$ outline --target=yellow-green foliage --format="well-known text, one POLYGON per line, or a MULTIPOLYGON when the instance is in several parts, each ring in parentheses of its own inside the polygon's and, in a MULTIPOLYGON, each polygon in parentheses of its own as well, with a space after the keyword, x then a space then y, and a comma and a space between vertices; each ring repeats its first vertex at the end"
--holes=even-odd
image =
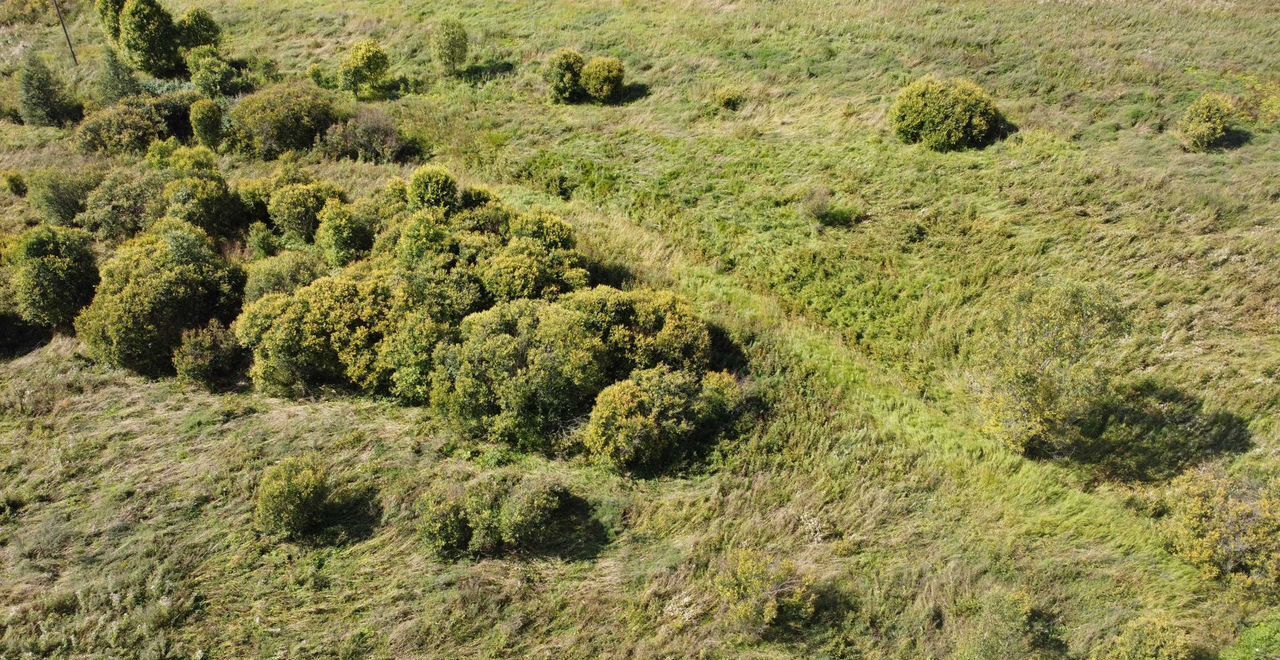
POLYGON ((1249 628, 1243 633, 1238 641, 1220 654, 1220 660, 1260 660, 1280 657, 1280 618, 1273 617, 1249 628))
POLYGON ((27 198, 32 207, 51 223, 63 225, 72 224, 75 217, 86 209, 86 200, 91 192, 101 181, 102 175, 94 169, 43 169, 32 172, 27 178, 28 191, 27 198))
POLYGON ((310 172, 293 161, 285 161, 268 177, 245 179, 238 182, 237 189, 246 212, 254 219, 264 221, 269 218, 268 206, 271 195, 277 190, 290 185, 312 183, 314 179, 310 172))
POLYGON ((324 261, 310 251, 288 250, 278 254, 256 260, 245 266, 246 276, 244 299, 246 304, 273 293, 287 294, 316 280, 328 270, 324 261))
POLYGON ((421 209, 439 207, 449 212, 456 208, 458 203, 458 185, 453 176, 443 167, 428 165, 419 168, 412 173, 407 185, 408 198, 411 209, 421 209))
POLYGON ((207 234, 190 224, 174 220, 162 220, 138 237, 122 245, 102 268, 100 285, 92 302, 75 321, 76 330, 94 358, 150 376, 157 376, 172 372, 172 352, 179 345, 183 331, 204 325, 210 318, 230 318, 238 306, 243 275, 227 266, 215 251, 207 234))
POLYGON ((311 147, 315 141, 337 118, 332 102, 324 91, 309 83, 294 82, 274 86, 247 96, 234 106, 230 112, 233 136, 237 146, 262 158, 272 159, 289 150, 303 150, 311 147))
POLYGON ((436 61, 449 73, 455 73, 466 61, 468 49, 468 35, 465 28, 458 20, 445 20, 438 25, 433 34, 433 51, 436 61))
POLYGON ((151 142, 161 138, 165 134, 166 126, 153 110, 139 104, 127 103, 108 107, 88 115, 75 131, 73 141, 79 150, 86 152, 100 152, 114 155, 144 152, 151 142))
POLYGON ((489 556, 517 552, 534 552, 553 544, 568 541, 563 536, 568 532, 561 524, 566 517, 566 506, 571 496, 570 491, 558 482, 542 477, 528 477, 521 480, 508 471, 479 475, 460 485, 437 485, 419 501, 420 526, 427 546, 438 557, 449 559, 464 555, 489 556))
POLYGON ((586 314, 588 326, 605 341, 611 356, 609 371, 615 378, 623 378, 634 369, 644 369, 663 364, 679 369, 698 372, 706 369, 710 360, 711 348, 710 328, 697 315, 688 300, 672 292, 643 289, 623 292, 606 285, 566 295, 562 300, 563 304, 586 314))
POLYGON ((203 99, 191 105, 190 117, 193 133, 200 144, 211 149, 216 149, 222 140, 223 120, 223 112, 221 106, 209 99, 203 99))
POLYGON ((1203 656, 1186 630, 1163 616, 1152 615, 1137 619, 1125 625, 1115 637, 1095 648, 1089 656, 1090 660, 1192 660, 1203 656))
POLYGON ((165 207, 164 188, 173 177, 172 172, 143 168, 122 167, 109 172, 99 185, 92 190, 86 199, 84 212, 76 216, 74 223, 107 241, 116 242, 131 238, 152 224, 162 216, 165 207))
POLYGON ((342 267, 367 255, 373 244, 373 230, 365 217, 353 214, 350 207, 338 200, 330 199, 318 215, 319 224, 315 238, 317 247, 322 251, 325 259, 331 266, 342 267))
POLYGON ((33 324, 61 329, 70 328, 75 316, 93 297, 94 289, 98 282, 98 274, 90 234, 82 230, 43 226, 27 231, 18 238, 9 255, 12 264, 10 290, 15 308, 21 318, 33 324))
POLYGON ((361 90, 379 84, 386 75, 389 67, 389 59, 378 40, 366 39, 353 45, 339 66, 338 73, 340 86, 358 96, 361 90))
POLYGON ((486 290, 495 301, 506 301, 523 298, 553 297, 558 294, 581 288, 588 284, 588 273, 578 265, 576 251, 549 251, 542 245, 531 238, 514 238, 504 247, 485 261, 480 271, 481 280, 486 290))
POLYGON ((216 174, 207 174, 200 176, 187 176, 170 182, 164 189, 165 213, 168 217, 187 222, 216 237, 226 237, 241 228, 239 224, 243 217, 237 196, 233 194, 221 176, 216 174))
POLYGON ((623 88, 625 73, 624 65, 619 59, 612 57, 594 57, 581 68, 580 80, 583 91, 593 99, 600 102, 608 102, 616 99, 623 88))
POLYGON ((207 97, 214 97, 228 95, 244 90, 247 86, 237 70, 221 54, 215 46, 206 45, 193 48, 186 53, 185 60, 193 86, 207 97))
POLYGON ((744 549, 731 553, 715 576, 715 584, 723 612, 743 633, 753 637, 763 636, 772 629, 799 626, 812 617, 816 609, 817 596, 814 590, 815 580, 801 571, 793 561, 775 559, 759 551, 744 549))
POLYGON ((1180 121, 1178 127, 1184 147, 1190 151, 1204 151, 1219 143, 1226 135, 1231 126, 1231 122, 1235 112, 1234 103, 1230 97, 1222 94, 1210 93, 1202 96, 1189 106, 1180 121))
POLYGON ((268 206, 268 213, 273 224, 283 233, 298 240, 311 242, 318 225, 320 212, 330 200, 344 201, 346 195, 339 189, 331 184, 319 182, 306 184, 294 184, 281 187, 271 194, 268 206))
POLYGON ((1201 568, 1211 577, 1226 577, 1250 586, 1273 590, 1280 586, 1280 478, 1258 485, 1234 480, 1219 469, 1209 467, 1191 472, 1178 480, 1172 514, 1168 523, 1174 549, 1189 562, 1201 568))
POLYGON ((190 147, 182 145, 175 137, 155 142, 147 149, 146 162, 153 167, 171 172, 176 175, 221 178, 218 168, 217 155, 207 147, 202 146, 190 147))
POLYGON ((280 534, 292 538, 299 538, 314 530, 326 520, 332 491, 325 466, 314 455, 287 459, 266 470, 258 487, 254 519, 261 530, 280 534))
POLYGON ((898 95, 889 113, 890 122, 899 138, 908 143, 920 143, 939 152, 982 146, 994 138, 1000 127, 1002 117, 993 99, 981 88, 972 82, 960 80, 942 80, 932 77, 925 77, 905 87, 898 95))
POLYGON ((127 0, 119 15, 119 43, 135 67, 157 77, 169 77, 181 71, 183 65, 178 49, 180 36, 171 15, 155 0, 127 0))
POLYGON ((544 76, 549 85, 551 97, 555 101, 565 103, 572 102, 582 93, 581 74, 586 61, 581 54, 575 50, 566 48, 557 51, 547 60, 544 76))
POLYGON ((184 331, 180 345, 175 351, 173 361, 178 378, 213 391, 233 385, 242 374, 245 365, 244 352, 231 330, 215 318, 205 327, 184 331))
POLYGON ((207 11, 199 6, 189 10, 176 22, 175 27, 180 47, 187 50, 202 46, 216 46, 221 40, 221 28, 207 11))
POLYGON ((388 339, 384 349, 384 360, 393 373, 393 391, 399 397, 412 403, 425 404, 430 401, 431 377, 434 366, 434 354, 438 346, 454 338, 454 328, 435 319, 429 310, 419 309, 407 315, 396 331, 388 339))
POLYGON ((125 0, 95 0, 95 7, 103 26, 104 31, 110 40, 114 41, 119 37, 120 27, 120 14, 125 4, 125 0))

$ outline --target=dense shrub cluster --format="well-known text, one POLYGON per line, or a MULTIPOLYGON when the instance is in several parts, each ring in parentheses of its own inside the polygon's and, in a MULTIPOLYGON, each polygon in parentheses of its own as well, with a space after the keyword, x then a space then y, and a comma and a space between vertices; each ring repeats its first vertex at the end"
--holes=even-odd
POLYGON ((309 83, 296 82, 269 87, 246 97, 231 109, 232 136, 237 146, 262 158, 272 159, 289 150, 301 150, 311 147, 317 139, 338 118, 332 102, 324 91, 309 83))
POLYGON ((112 243, 131 238, 158 220, 163 214, 165 206, 164 188, 173 177, 172 172, 154 169, 119 168, 111 171, 89 194, 84 204, 85 210, 74 217, 74 224, 92 232, 101 239, 112 243))
POLYGON ((1000 130, 1003 119, 993 99, 981 88, 968 81, 948 80, 926 77, 907 86, 899 94, 890 111, 889 118, 894 131, 906 143, 920 143, 936 151, 948 151, 982 146, 995 138, 1000 130))
POLYGON ((1118 634, 1094 649, 1089 656, 1089 660, 1193 660, 1204 657, 1202 652, 1194 643, 1190 635, 1183 629, 1165 617, 1159 616, 1148 616, 1131 621, 1121 628, 1118 634))
POLYGON ((351 208, 339 200, 331 198, 319 214, 315 240, 325 259, 331 266, 342 267, 367 255, 373 246, 374 230, 367 218, 353 213, 351 208))
POLYGON ((318 459, 312 456, 287 459, 267 470, 261 480, 256 497, 255 520, 260 529, 267 532, 280 534, 290 538, 299 538, 314 530, 323 523, 327 515, 333 490, 329 482, 328 471, 318 459))
POLYGON ((143 153, 151 143, 165 135, 167 127, 154 110, 141 104, 120 104, 107 107, 89 114, 77 128, 73 140, 79 150, 87 152, 101 152, 114 155, 143 153))
POLYGON ((604 103, 616 100, 623 89, 625 70, 623 63, 615 57, 594 57, 588 61, 577 51, 570 49, 560 49, 548 60, 544 75, 550 87, 552 100, 559 102, 571 102, 585 97, 604 103))
POLYGON ((545 478, 531 476, 519 481, 512 474, 494 473, 476 477, 465 483, 439 486, 423 497, 419 505, 423 536, 428 547, 439 557, 448 559, 465 555, 488 556, 517 552, 534 552, 561 541, 571 495, 565 487, 545 478))
POLYGON ((215 172, 201 172, 197 175, 181 177, 166 185, 163 195, 165 202, 165 216, 189 223, 215 237, 227 237, 240 228, 242 216, 239 197, 232 192, 223 178, 215 172))
POLYGON ((212 98, 240 93, 252 89, 253 84, 249 77, 245 63, 230 61, 223 56, 216 46, 206 45, 193 48, 186 53, 185 60, 192 85, 204 95, 212 98))
POLYGON ((275 255, 259 259, 246 265, 246 281, 243 301, 247 304, 270 294, 288 294, 314 281, 326 273, 327 269, 323 260, 309 251, 289 250, 275 255))
POLYGON ((246 354, 229 328, 215 318, 206 327, 184 330, 180 344, 173 355, 174 368, 178 378, 213 391, 224 389, 235 384, 245 370, 246 354))
POLYGON ((1272 589, 1280 587, 1280 478, 1259 484, 1235 480, 1219 469, 1207 467, 1189 473, 1177 481, 1177 496, 1169 522, 1174 549, 1189 562, 1200 567, 1211 577, 1227 577, 1250 586, 1272 589))
POLYGON ((407 152, 408 145, 395 123, 385 112, 371 108, 361 108, 351 119, 331 125, 323 136, 319 145, 321 153, 331 159, 349 159, 373 162, 393 162, 398 160, 407 152))
POLYGON ((19 239, 9 255, 12 265, 10 288, 18 314, 28 322, 57 329, 69 329, 78 312, 92 300, 98 280, 98 272, 91 244, 91 235, 81 230, 44 226, 27 231, 19 239))
POLYGON ((275 227, 285 235, 301 241, 311 242, 318 226, 320 213, 330 200, 344 201, 346 195, 339 189, 326 182, 287 185, 272 193, 268 205, 268 214, 275 227))
POLYGON ((1235 113, 1233 100, 1229 97, 1221 94, 1205 94, 1189 106, 1178 125, 1184 148, 1190 151, 1205 151, 1220 143, 1226 136, 1231 126, 1231 122, 1235 113))

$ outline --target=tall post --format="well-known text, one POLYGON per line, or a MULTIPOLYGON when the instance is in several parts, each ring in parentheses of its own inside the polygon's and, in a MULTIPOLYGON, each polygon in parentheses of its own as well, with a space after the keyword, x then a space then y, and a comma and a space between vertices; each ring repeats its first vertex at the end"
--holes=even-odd
POLYGON ((53 0, 54 5, 73 61, 73 65, 78 66, 78 61, 66 23, 63 13, 61 9, 59 0, 53 0))

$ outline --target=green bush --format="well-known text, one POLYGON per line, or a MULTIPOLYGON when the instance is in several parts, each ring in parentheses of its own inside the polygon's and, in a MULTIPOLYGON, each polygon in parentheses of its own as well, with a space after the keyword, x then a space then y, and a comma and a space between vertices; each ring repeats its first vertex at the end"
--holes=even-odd
POLYGON ((203 99, 191 105, 190 120, 195 138, 204 146, 215 150, 222 141, 223 113, 221 106, 211 100, 203 99))
POLYGON ((610 102, 617 98, 623 87, 625 72, 623 63, 615 57, 594 57, 582 67, 580 79, 583 91, 593 99, 600 102, 610 102))
POLYGON ((233 330, 239 342, 254 353, 249 374, 256 388, 267 393, 285 396, 296 396, 304 394, 317 385, 342 382, 342 369, 325 339, 308 319, 309 300, 305 297, 282 294, 269 294, 246 306, 233 325, 233 330))
POLYGON ((535 551, 562 540, 562 531, 557 524, 562 515, 570 496, 569 491, 559 483, 546 479, 533 477, 525 479, 511 490, 503 501, 499 511, 499 527, 503 546, 508 549, 522 551, 535 551))
POLYGON ((338 70, 339 84, 341 88, 350 91, 358 97, 361 90, 376 86, 386 77, 390 64, 388 56, 378 41, 371 39, 366 39, 353 45, 339 66, 338 70))
POLYGON ((113 104, 125 98, 140 94, 142 89, 134 74, 133 70, 121 61, 113 48, 109 47, 105 49, 104 61, 97 78, 96 85, 99 100, 104 104, 113 104))
POLYGON ((75 317, 92 299, 98 280, 98 272, 90 234, 81 230, 45 226, 29 230, 20 237, 10 255, 12 266, 10 293, 19 316, 26 321, 37 325, 61 329, 70 328, 75 317))
POLYGON ((130 104, 122 104, 105 108, 89 114, 77 128, 72 140, 78 149, 86 153, 99 152, 114 155, 143 153, 152 142, 162 137, 166 131, 166 126, 156 114, 148 108, 130 104))
POLYGON ((267 470, 259 485, 256 500, 255 519, 258 526, 263 531, 282 534, 290 538, 300 538, 322 525, 328 515, 332 493, 327 470, 316 457, 308 456, 287 459, 267 470))
POLYGON ((310 242, 313 238, 319 222, 319 213, 332 198, 345 202, 345 193, 331 184, 320 182, 318 183, 288 185, 278 189, 271 195, 268 207, 268 213, 272 222, 281 232, 298 240, 310 242))
POLYGON ((799 627, 814 616, 817 604, 817 594, 814 588, 815 580, 801 571, 794 562, 787 560, 776 560, 756 550, 740 550, 731 554, 714 574, 715 587, 727 620, 752 637, 762 637, 772 629, 799 627))
POLYGON ((593 456, 621 469, 650 471, 662 467, 679 458, 689 446, 726 417, 736 401, 736 386, 726 374, 711 378, 704 384, 697 374, 660 365, 651 369, 638 370, 627 379, 611 385, 599 393, 582 435, 582 443, 593 456))
POLYGON ((394 121, 382 111, 372 108, 361 108, 352 119, 332 125, 325 133, 318 147, 324 156, 331 159, 349 159, 381 163, 397 161, 409 146, 402 136, 394 121))
POLYGON ((180 346, 174 351, 173 361, 178 378, 212 391, 217 391, 234 385, 244 371, 245 363, 245 353, 232 331, 215 318, 205 327, 183 331, 180 346))
POLYGON ((127 0, 119 15, 119 43, 136 68, 157 77, 170 77, 181 72, 183 64, 179 55, 179 34, 171 15, 155 0, 127 0))
POLYGON ((1174 550, 1187 561, 1199 567, 1211 578, 1230 578, 1245 585, 1273 589, 1280 587, 1280 480, 1274 480, 1260 487, 1233 480, 1221 469, 1209 467, 1187 473, 1176 482, 1172 515, 1167 522, 1174 550))
POLYGON ((109 242, 116 242, 131 238, 151 225, 163 215, 165 205, 164 188, 173 177, 169 172, 126 167, 113 170, 89 193, 85 203, 85 210, 74 218, 74 224, 92 232, 99 237, 109 242))
POLYGON ((927 76, 907 86, 899 94, 889 113, 890 122, 899 138, 908 143, 918 143, 937 151, 949 151, 982 146, 994 139, 1000 130, 1003 119, 993 99, 983 90, 971 82, 960 80, 942 80, 927 76))
POLYGON ((1251 627, 1244 632, 1236 643, 1222 651, 1220 655, 1220 660, 1265 660, 1280 657, 1280 619, 1272 618, 1251 627))
POLYGON ((1119 634, 1094 649, 1089 656, 1089 660, 1193 660, 1203 656, 1186 631, 1162 616, 1147 616, 1130 622, 1121 628, 1119 634))
POLYGON ((459 22, 455 20, 447 20, 440 23, 435 30, 433 45, 433 52, 436 60, 447 73, 453 74, 465 64, 468 51, 468 37, 465 27, 459 22))
POLYGON ((211 98, 230 95, 243 91, 245 83, 241 75, 218 51, 215 46, 202 46, 191 49, 186 55, 185 60, 193 86, 203 94, 211 98))
MULTIPOLYGON (((464 187, 459 194, 459 205, 462 210, 474 212, 478 212, 496 202, 496 197, 494 193, 486 188, 464 187)), ((506 234, 505 224, 501 230, 494 230, 490 233, 495 233, 506 234)), ((487 229, 474 229, 477 231, 491 231, 487 229)))
POLYGON ((437 207, 443 208, 446 212, 451 212, 457 208, 458 200, 458 185, 453 176, 444 168, 432 165, 426 165, 417 169, 412 173, 408 182, 408 199, 411 210, 437 207))
POLYGON ((239 199, 229 188, 220 175, 187 176, 170 182, 163 191, 166 207, 165 214, 169 217, 192 224, 214 237, 228 237, 240 228, 241 214, 239 199))
POLYGON ((438 347, 454 338, 453 328, 448 324, 437 321, 426 310, 416 310, 408 315, 388 339, 383 351, 383 359, 392 371, 393 392, 399 397, 413 404, 425 404, 430 402, 431 378, 435 363, 433 357, 438 347))
POLYGON ((574 101, 583 93, 581 77, 585 62, 583 56, 575 50, 565 48, 558 51, 551 56, 547 63, 544 76, 549 85, 552 99, 557 102, 566 103, 574 101))
POLYGON ((28 53, 18 73, 18 107, 20 116, 25 124, 36 126, 60 126, 79 119, 80 107, 67 93, 61 80, 57 78, 40 57, 32 51, 28 53))
POLYGON ((328 269, 320 258, 310 252, 290 250, 252 262, 246 266, 246 281, 244 293, 245 305, 273 293, 287 294, 309 284, 325 274, 328 269))
POLYGON ((711 348, 710 327, 699 318, 688 300, 670 291, 637 290, 625 292, 604 286, 569 294, 562 299, 563 304, 584 314, 590 330, 605 342, 610 356, 608 371, 613 379, 623 378, 634 369, 646 369, 662 364, 686 371, 701 372, 709 366, 711 348))
POLYGON ((188 140, 193 134, 189 118, 191 105, 203 98, 196 90, 180 90, 154 96, 146 95, 126 98, 119 104, 133 106, 153 114, 164 124, 164 135, 180 140, 188 140))
POLYGON ((147 152, 145 161, 154 168, 166 171, 175 176, 194 176, 216 178, 221 178, 218 168, 217 156, 212 150, 202 146, 191 147, 183 146, 175 137, 152 143, 147 152))
POLYGON ((316 233, 316 244, 320 249, 326 260, 331 266, 342 267, 367 255, 372 247, 373 241, 373 230, 364 219, 354 215, 349 207, 341 202, 330 199, 318 216, 319 223, 316 233))
POLYGON ((102 23, 103 28, 110 40, 114 41, 119 38, 120 30, 120 16, 126 0, 95 0, 95 9, 102 23))
POLYGON ((217 46, 221 40, 221 28, 205 9, 197 7, 186 12, 177 22, 175 27, 181 49, 187 50, 202 46, 217 46))
POLYGON ((246 237, 245 244, 251 259, 257 260, 273 256, 279 252, 282 248, 280 239, 265 222, 255 221, 249 226, 246 237))
POLYGON ((438 558, 451 559, 464 555, 493 556, 516 552, 535 552, 564 541, 568 532, 562 524, 570 519, 566 507, 572 496, 569 490, 555 481, 540 477, 531 477, 518 481, 510 472, 480 474, 460 486, 448 484, 437 486, 423 496, 418 508, 425 542, 438 558))
POLYGON ((1231 126, 1231 122, 1235 112, 1232 98, 1222 94, 1211 93, 1203 95, 1188 107, 1178 126, 1184 148, 1190 151, 1205 151, 1220 143, 1226 136, 1231 126))
POLYGON ((418 506, 421 532, 427 547, 437 557, 443 559, 455 558, 466 552, 471 540, 471 532, 463 502, 463 496, 460 489, 437 487, 421 499, 418 506))
POLYGON ((274 86, 252 94, 240 101, 231 111, 231 120, 237 143, 243 149, 267 159, 275 158, 285 151, 308 149, 316 140, 337 118, 332 102, 326 93, 312 84, 299 82, 274 86))
POLYGON ((70 170, 46 169, 32 172, 28 178, 28 193, 27 198, 33 208, 52 224, 67 225, 72 224, 76 216, 84 211, 89 194, 100 183, 102 176, 94 170, 70 170))
POLYGON ((550 250, 534 239, 526 237, 515 237, 505 246, 486 260, 480 270, 480 278, 488 294, 496 301, 506 301, 522 298, 549 298, 588 285, 586 271, 579 266, 576 252, 571 250, 550 250))
POLYGON ((94 358, 150 376, 171 373, 173 351, 180 343, 183 330, 205 325, 211 318, 230 319, 238 307, 243 286, 243 276, 225 264, 204 232, 190 224, 167 219, 156 223, 143 234, 122 245, 102 268, 102 279, 93 301, 76 320, 76 329, 94 358))

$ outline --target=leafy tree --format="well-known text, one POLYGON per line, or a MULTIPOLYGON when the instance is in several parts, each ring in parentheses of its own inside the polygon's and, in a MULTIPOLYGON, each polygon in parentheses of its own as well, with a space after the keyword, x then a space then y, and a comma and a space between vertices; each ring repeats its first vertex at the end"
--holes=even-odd
POLYGON ((440 23, 436 29, 434 43, 434 54, 437 61, 447 73, 454 74, 466 61, 468 50, 468 35, 464 26, 457 20, 447 20, 440 23))
POLYGON ((122 8, 119 19, 119 42, 135 67, 157 77, 168 77, 180 72, 183 64, 179 54, 179 33, 171 15, 155 0, 127 0, 122 8))
POLYGON ((40 57, 33 52, 29 52, 24 61, 18 74, 19 94, 19 113, 24 123, 36 126, 58 126, 78 119, 79 107, 68 95, 61 80, 58 79, 40 57))
POLYGON ((217 46, 221 40, 221 28, 205 9, 197 7, 185 13, 177 22, 175 27, 182 49, 190 49, 202 46, 217 46))
POLYGON ((98 273, 90 234, 82 230, 43 226, 29 230, 20 237, 11 254, 13 266, 11 289, 17 311, 23 319, 34 324, 59 329, 69 329, 78 312, 91 301, 98 279, 98 273))
POLYGON ((386 75, 389 68, 389 58, 378 41, 371 39, 356 42, 340 65, 338 72, 340 86, 358 97, 361 90, 376 85, 381 82, 386 75))
POLYGON ((413 172, 408 183, 408 198, 411 209, 420 209, 438 207, 450 212, 456 208, 458 203, 458 186, 456 181, 446 169, 433 165, 424 165, 413 172))

